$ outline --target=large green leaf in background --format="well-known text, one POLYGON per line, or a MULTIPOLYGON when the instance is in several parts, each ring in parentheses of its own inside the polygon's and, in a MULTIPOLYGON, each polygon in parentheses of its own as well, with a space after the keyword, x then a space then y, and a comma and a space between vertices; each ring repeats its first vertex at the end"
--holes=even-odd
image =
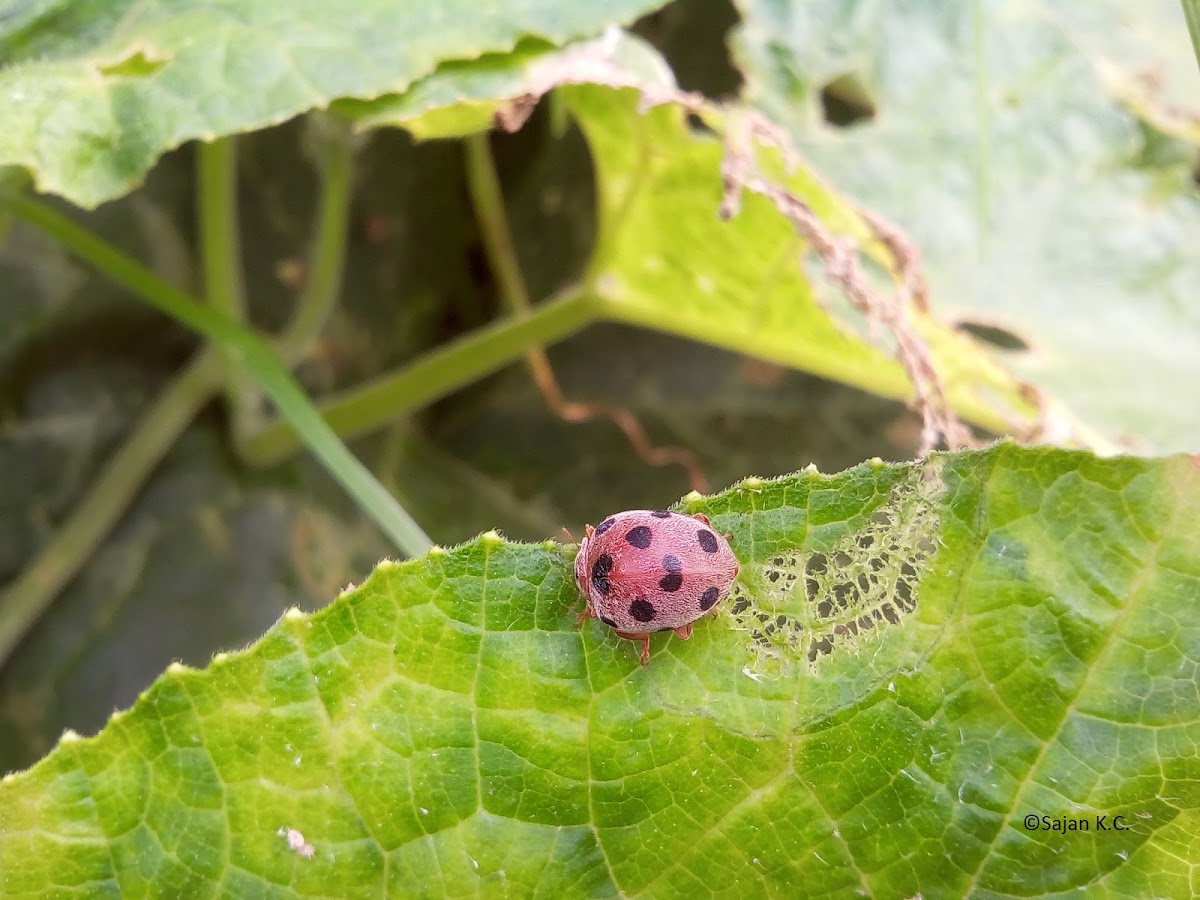
MULTIPOLYGON (((599 240, 582 289, 592 297, 596 317, 650 327, 845 382, 887 397, 907 399, 912 393, 908 377, 888 352, 868 340, 857 316, 832 318, 827 310, 838 305, 836 292, 820 282, 815 286, 800 262, 805 246, 791 224, 762 198, 749 197, 742 212, 730 222, 721 221, 721 163, 726 149, 719 135, 690 128, 684 110, 669 104, 646 111, 640 108, 642 93, 619 86, 633 83, 650 95, 676 88, 656 52, 629 35, 612 32, 602 38, 555 50, 527 47, 516 53, 442 67, 404 95, 340 107, 363 126, 400 125, 424 136, 465 134, 486 127, 501 102, 563 81, 558 98, 577 120, 588 141, 597 174, 599 240)), ((1031 423, 1031 408, 1015 380, 973 341, 931 318, 914 312, 956 408, 972 420, 1002 433, 1031 423)), ((813 208, 830 229, 869 247, 871 237, 846 199, 821 184, 811 171, 802 170, 785 179, 786 185, 813 208)), ((737 126, 714 112, 710 123, 721 130, 737 126)))
POLYGON ((570 547, 508 544, 493 534, 420 560, 381 566, 366 583, 315 615, 290 614, 248 651, 218 656, 204 672, 175 667, 93 739, 70 734, 41 764, 0 781, 0 888, 12 895, 121 893, 125 896, 464 894, 684 896, 715 890, 738 896, 1042 895, 1087 889, 1106 896, 1186 896, 1196 888, 1200 633, 1200 503, 1194 458, 1098 460, 1085 454, 1004 446, 901 466, 865 464, 838 476, 804 474, 769 482, 751 480, 712 498, 684 502, 729 532, 744 567, 739 598, 686 642, 657 635, 648 667, 595 621, 575 631, 570 547), (1094 823, 1087 832, 1031 831, 1022 823, 1031 814, 1094 823))
POLYGON ((977 3, 892 3, 873 0, 736 0, 744 20, 734 38, 735 57, 747 80, 747 96, 788 128, 814 165, 848 194, 906 227, 924 251, 938 315, 1001 326, 1031 347, 1005 360, 1015 372, 1053 394, 1104 434, 1143 449, 1191 450, 1200 445, 1200 424, 1190 397, 1177 386, 1200 380, 1200 308, 1193 302, 1200 279, 1200 198, 1192 178, 1195 148, 1169 142, 1120 104, 1114 74, 1133 81, 1139 71, 1164 81, 1167 100, 1186 100, 1194 116, 1200 81, 1178 1, 1075 3, 1056 0, 983 0, 977 3), (842 96, 866 95, 876 112, 872 118, 838 130, 821 121, 819 90, 831 81, 842 96))
POLYGON ((81 206, 91 207, 130 190, 163 152, 191 139, 209 139, 274 124, 342 97, 368 98, 404 89, 443 62, 510 50, 523 37, 534 36, 556 43, 597 32, 611 23, 627 22, 662 4, 653 0, 615 0, 603 4, 567 3, 549 0, 512 4, 451 0, 418 3, 371 0, 341 6, 315 0, 215 4, 201 0, 143 2, 127 0, 100 3, 36 0, 0 9, 0 86, 4 127, 0 132, 0 164, 29 167, 41 191, 61 194, 81 206))

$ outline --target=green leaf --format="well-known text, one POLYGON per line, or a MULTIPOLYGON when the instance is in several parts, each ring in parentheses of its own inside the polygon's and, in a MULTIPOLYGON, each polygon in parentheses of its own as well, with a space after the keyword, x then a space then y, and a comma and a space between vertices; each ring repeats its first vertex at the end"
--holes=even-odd
MULTIPOLYGON (((665 61, 651 46, 626 32, 612 28, 601 38, 573 43, 562 48, 526 42, 509 53, 488 55, 476 60, 448 62, 404 93, 368 102, 347 101, 338 108, 363 128, 391 125, 402 126, 421 139, 469 136, 490 128, 495 114, 505 103, 530 92, 539 96, 558 82, 558 76, 572 69, 573 60, 603 57, 607 64, 645 85, 674 88, 674 78, 665 61)), ((593 65, 571 73, 573 78, 591 80, 602 77, 605 68, 593 65)))
POLYGON ((383 563, 363 585, 311 617, 293 611, 247 651, 218 655, 204 672, 175 666, 92 739, 69 733, 45 761, 0 780, 0 888, 7 896, 115 892, 124 895, 377 895, 381 893, 682 896, 734 884, 743 896, 1041 894, 1087 889, 1110 895, 1186 896, 1197 851, 1200 628, 1200 503, 1194 458, 1114 459, 1006 444, 906 465, 866 464, 836 476, 805 473, 774 481, 748 480, 721 495, 683 503, 729 533, 743 566, 738 592, 716 620, 701 621, 691 641, 655 635, 650 665, 594 620, 576 631, 571 547, 508 544, 494 534, 402 564, 383 563), (1089 831, 1031 830, 1026 815, 1089 825, 1089 831))
POLYGON ((921 246, 928 269, 936 315, 1000 329, 1029 348, 1005 354, 1004 365, 1066 405, 1109 439, 1145 449, 1190 450, 1200 445, 1200 428, 1188 395, 1175 387, 1200 378, 1200 325, 1193 300, 1200 277, 1200 203, 1192 177, 1196 150, 1156 132, 1167 102, 1185 96, 1193 108, 1200 86, 1178 0, 1073 4, 1018 0, 970 4, 872 3, 851 0, 742 0, 743 21, 733 45, 750 100, 787 128, 808 159, 846 193, 902 225, 921 246), (848 127, 832 127, 824 120, 823 100, 865 115, 848 127), (1152 84, 1165 75, 1164 97, 1130 95, 1130 84, 1152 84))
POLYGON ((129 191, 163 152, 194 138, 207 140, 276 123, 341 98, 370 98, 402 91, 446 61, 509 51, 527 35, 557 44, 630 20, 661 5, 653 0, 618 0, 603 4, 565 4, 551 0, 481 6, 469 0, 404 3, 375 0, 338 7, 326 3, 249 0, 222 4, 135 3, 130 0, 101 4, 74 2, 25 4, 0 20, 0 165, 26 166, 34 175, 39 191, 57 193, 87 208, 129 191))

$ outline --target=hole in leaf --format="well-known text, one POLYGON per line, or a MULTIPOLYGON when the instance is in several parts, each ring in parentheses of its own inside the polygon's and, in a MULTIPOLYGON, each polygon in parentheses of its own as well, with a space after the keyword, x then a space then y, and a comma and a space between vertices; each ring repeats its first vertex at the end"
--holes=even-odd
POLYGON ((823 116, 826 122, 837 127, 849 127, 875 118, 877 111, 875 103, 862 80, 856 74, 846 74, 837 77, 825 84, 821 89, 820 94, 823 116))
POLYGON ((758 663, 802 660, 815 672, 822 657, 844 652, 856 653, 864 642, 878 638, 882 630, 896 625, 916 608, 918 586, 935 553, 938 522, 933 503, 941 484, 939 477, 927 477, 928 464, 894 487, 887 500, 858 531, 844 534, 825 549, 779 552, 748 573, 738 584, 729 609, 736 629, 747 633, 758 663))
POLYGON ((681 89, 700 92, 711 98, 732 97, 738 93, 743 80, 731 57, 727 39, 729 31, 738 24, 741 18, 734 2, 730 0, 677 0, 647 14, 632 25, 631 31, 653 45, 665 58, 681 89))
POLYGON ((988 323, 964 320, 958 322, 956 327, 960 330, 983 342, 1002 350, 1024 352, 1030 350, 1030 345, 1018 335, 1000 326, 988 323))
POLYGON ((698 114, 688 112, 686 119, 690 131, 694 134, 716 138, 718 135, 698 114))

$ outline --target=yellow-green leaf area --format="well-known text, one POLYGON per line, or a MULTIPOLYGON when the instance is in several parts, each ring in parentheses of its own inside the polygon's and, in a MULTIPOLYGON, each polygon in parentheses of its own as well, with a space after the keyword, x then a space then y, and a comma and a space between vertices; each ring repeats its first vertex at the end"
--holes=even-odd
MULTIPOLYGON (((596 170, 600 237, 583 288, 597 300, 600 317, 678 334, 783 365, 809 371, 891 397, 910 399, 912 386, 881 331, 851 311, 791 223, 762 197, 748 196, 739 215, 727 223, 718 217, 722 196, 721 169, 731 131, 738 129, 740 112, 706 111, 706 129, 690 127, 671 74, 659 54, 633 35, 613 29, 601 37, 557 48, 526 42, 511 53, 447 63, 406 92, 372 101, 341 103, 338 110, 362 127, 398 124, 421 138, 462 136, 487 128, 506 103, 562 85, 556 96, 584 130, 596 170), (668 102, 646 111, 649 98, 668 102)), ((1033 424, 1034 409, 1015 379, 978 343, 914 308, 908 312, 931 353, 952 403, 966 418, 999 432, 1033 424)), ((850 203, 803 165, 788 171, 773 151, 759 154, 765 171, 810 206, 826 227, 887 268, 892 262, 850 203)), ((876 281, 884 298, 898 287, 884 276, 876 281)))
POLYGON ((720 494, 681 503, 727 533, 743 567, 734 596, 687 641, 654 635, 649 666, 594 619, 577 629, 572 545, 513 545, 494 534, 402 564, 386 563, 318 614, 287 614, 255 646, 214 659, 203 672, 173 667, 95 737, 68 735, 42 763, 0 781, 0 891, 6 896, 232 896, 514 895, 683 897, 726 884, 743 896, 1037 896, 1086 890, 1101 896, 1187 896, 1194 886, 1200 696, 1200 500, 1193 457, 1099 459, 1089 454, 1003 445, 900 465, 868 463, 834 476, 808 472, 775 480, 749 479, 720 494), (1025 817, 1093 823, 1088 831, 1031 828, 1025 817))
MULTIPOLYGON (((913 395, 910 382, 888 346, 846 304, 792 224, 766 198, 746 195, 740 213, 728 222, 718 216, 722 198, 721 162, 727 150, 721 135, 689 125, 685 111, 671 104, 640 112, 638 92, 594 86, 562 88, 563 99, 584 130, 595 160, 600 200, 600 238, 588 275, 588 287, 603 303, 605 317, 670 332, 847 383, 884 396, 907 399, 913 395)), ((929 346, 953 405, 968 419, 1002 432, 1031 421, 1031 408, 1014 379, 975 342, 913 309, 913 323, 929 346)), ((806 168, 796 166, 790 174, 774 153, 763 151, 763 168, 812 209, 830 231, 860 245, 864 254, 878 254, 879 247, 851 205, 806 168)), ((736 120, 713 115, 712 125, 722 133, 737 127, 736 120)), ((884 277, 877 286, 884 297, 897 288, 884 277)))

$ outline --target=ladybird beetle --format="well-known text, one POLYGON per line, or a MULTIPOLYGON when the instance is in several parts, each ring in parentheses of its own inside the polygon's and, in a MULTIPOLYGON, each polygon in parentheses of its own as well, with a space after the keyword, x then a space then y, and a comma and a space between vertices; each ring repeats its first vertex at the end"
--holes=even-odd
POLYGON ((612 628, 620 638, 642 641, 641 665, 649 660, 649 635, 654 632, 673 630, 681 640, 691 637, 693 623, 727 596, 739 571, 739 564, 726 538, 711 530, 709 518, 699 513, 691 516, 669 511, 632 510, 611 515, 594 528, 588 524, 574 564, 576 582, 587 604, 576 625, 593 616, 612 628))

